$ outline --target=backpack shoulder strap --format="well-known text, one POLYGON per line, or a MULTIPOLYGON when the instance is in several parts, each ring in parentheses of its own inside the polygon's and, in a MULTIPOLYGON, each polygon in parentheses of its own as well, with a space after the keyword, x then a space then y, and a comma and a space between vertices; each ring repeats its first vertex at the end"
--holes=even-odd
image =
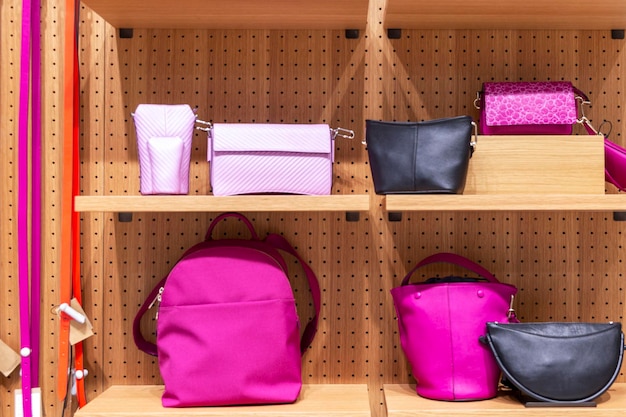
POLYGON ((165 284, 167 277, 166 276, 155 286, 146 299, 135 316, 133 323, 133 336, 135 344, 139 349, 148 354, 153 356, 157 356, 157 348, 156 344, 148 341, 141 332, 141 319, 154 304, 161 289, 165 284))
POLYGON ((317 331, 319 312, 320 314, 321 297, 321 293, 318 280, 312 269, 304 261, 293 247, 283 236, 276 234, 271 234, 266 237, 265 242, 277 249, 288 253, 296 258, 301 265, 305 273, 308 282, 312 297, 315 311, 315 315, 311 319, 305 328, 304 332, 301 339, 301 353, 304 353, 313 340, 317 331))

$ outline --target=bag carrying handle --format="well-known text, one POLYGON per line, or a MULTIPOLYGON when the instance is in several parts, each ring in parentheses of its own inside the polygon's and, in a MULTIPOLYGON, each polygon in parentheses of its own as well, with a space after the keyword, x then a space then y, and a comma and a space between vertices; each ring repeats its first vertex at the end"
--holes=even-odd
POLYGON ((247 217, 239 213, 235 212, 228 212, 220 215, 213 220, 208 228, 205 238, 205 241, 213 240, 212 235, 214 229, 220 221, 230 217, 234 217, 242 221, 246 226, 250 232, 253 240, 260 240, 256 232, 254 227, 247 217))
POLYGON ((416 270, 424 266, 436 263, 447 263, 459 266, 477 274, 486 279, 492 283, 499 283, 498 279, 490 272, 482 266, 458 254, 442 252, 428 256, 418 263, 405 277, 402 282, 402 286, 408 285, 411 277, 416 270))

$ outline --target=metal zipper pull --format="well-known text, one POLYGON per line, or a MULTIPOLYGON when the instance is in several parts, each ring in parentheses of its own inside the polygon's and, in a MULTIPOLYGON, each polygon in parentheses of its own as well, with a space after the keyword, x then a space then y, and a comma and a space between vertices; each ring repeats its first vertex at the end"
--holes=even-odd
MULTIPOLYGON (((156 303, 160 304, 162 300, 162 294, 164 290, 164 287, 160 287, 158 292, 156 296, 152 301, 149 306, 148 309, 152 309, 156 303)), ((155 319, 158 319, 158 307, 157 310, 155 314, 155 319)))
POLYGON ((510 323, 511 321, 512 320, 516 320, 516 313, 514 307, 514 300, 515 296, 513 295, 511 295, 511 299, 508 312, 507 313, 507 317, 509 320, 510 323))

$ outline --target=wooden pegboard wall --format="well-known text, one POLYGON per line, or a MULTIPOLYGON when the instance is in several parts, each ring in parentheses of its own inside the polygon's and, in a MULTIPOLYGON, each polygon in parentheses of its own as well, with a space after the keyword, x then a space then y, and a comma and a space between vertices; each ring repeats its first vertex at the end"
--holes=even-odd
MULTIPOLYGON (((116 31, 84 7, 81 14, 82 192, 89 195, 138 194, 138 163, 130 114, 139 102, 188 103, 199 108, 202 117, 223 122, 324 122, 354 129, 362 139, 365 119, 420 120, 463 114, 477 115, 471 103, 483 80, 569 79, 589 94, 594 104, 588 116, 595 122, 605 118, 613 123, 612 139, 622 142, 623 41, 611 40, 608 33, 592 31, 404 31, 401 40, 388 40, 382 28, 381 9, 375 10, 368 29, 357 40, 344 38, 341 31, 286 31, 136 30, 133 39, 119 39, 116 31)), ((260 233, 281 232, 296 246, 321 278, 323 303, 320 332, 304 362, 304 380, 308 383, 369 383, 374 415, 383 416, 381 383, 409 381, 408 368, 399 347, 389 291, 419 259, 436 251, 454 251, 479 261, 503 280, 519 286, 518 313, 523 320, 619 320, 623 319, 622 223, 612 222, 611 213, 404 213, 401 222, 390 222, 381 208, 375 208, 353 224, 337 213, 265 213, 248 213, 260 233)), ((92 398, 111 384, 159 383, 157 362, 135 350, 129 328, 136 309, 149 289, 165 274, 184 249, 197 242, 216 213, 170 214, 135 214, 131 223, 123 223, 109 212, 82 215, 82 263, 86 306, 97 333, 87 343, 88 395, 92 398)), ((337 143, 335 194, 372 193, 365 148, 357 141, 337 143)), ((14 273, 13 189, 2 188, 2 275, 0 291, 4 299, 15 300, 14 273)), ((56 319, 45 318, 43 374, 46 381, 45 407, 49 415, 59 415, 60 406, 53 391, 56 369, 56 319)), ((45 272, 50 279, 43 303, 47 308, 56 304, 57 208, 48 209, 45 272)), ((60 156, 57 114, 49 110, 45 121, 49 144, 47 170, 52 186, 46 197, 53 207, 60 156)), ((196 134, 192 159, 192 194, 208 193, 205 137, 196 134)), ((17 339, 14 302, 0 309, 0 337, 15 345, 17 339)), ((9 132, 15 120, 10 83, 2 83, 2 122, 9 132)), ((3 62, 15 63, 17 54, 9 35, 17 23, 15 9, 11 25, 3 24, 3 62)), ((12 390, 18 385, 15 378, 2 380, 2 416, 11 416, 12 390)), ((2 144, 3 170, 11 178, 12 145, 2 144)), ((56 74, 52 51, 45 68, 52 81, 56 74)), ((51 109, 59 99, 51 87, 46 97, 51 109)), ((51 7, 46 18, 52 28, 59 11, 51 7)), ((13 80, 14 70, 3 66, 3 79, 13 80)), ((448 271, 426 269, 419 276, 448 271)), ((50 47, 54 45, 55 34, 48 32, 50 47)), ((227 232, 238 232, 237 226, 227 226, 227 232)))

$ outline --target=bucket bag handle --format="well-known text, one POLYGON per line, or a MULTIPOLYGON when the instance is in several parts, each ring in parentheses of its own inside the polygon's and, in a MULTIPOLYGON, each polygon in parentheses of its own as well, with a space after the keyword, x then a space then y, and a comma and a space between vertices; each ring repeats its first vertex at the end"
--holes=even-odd
POLYGON ((456 265, 468 270, 486 279, 492 283, 499 283, 498 279, 490 272, 482 266, 458 254, 442 252, 443 253, 437 253, 427 257, 422 260, 406 275, 402 282, 403 286, 409 284, 411 277, 416 270, 427 265, 435 263, 446 263, 456 265))

